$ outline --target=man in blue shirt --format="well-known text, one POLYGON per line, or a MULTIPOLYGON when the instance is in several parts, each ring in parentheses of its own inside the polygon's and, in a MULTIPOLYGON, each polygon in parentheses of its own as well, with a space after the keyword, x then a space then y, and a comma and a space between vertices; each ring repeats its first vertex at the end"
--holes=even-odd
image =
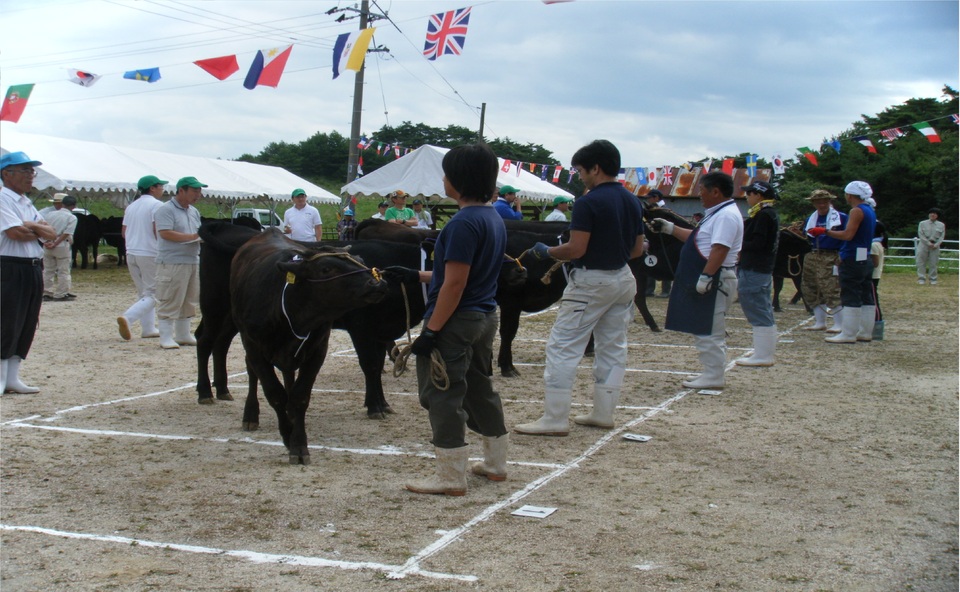
POLYGON ((536 257, 571 261, 572 268, 546 348, 544 415, 539 420, 513 427, 516 433, 534 435, 566 436, 569 430, 568 419, 577 368, 592 332, 595 338, 594 379, 594 405, 591 413, 574 417, 575 423, 609 429, 613 427, 613 413, 619 399, 627 358, 627 329, 633 317, 636 282, 627 262, 643 253, 643 226, 640 202, 617 181, 621 160, 619 150, 607 140, 597 140, 575 152, 571 162, 589 192, 577 200, 570 223, 570 241, 552 248, 538 242, 532 250, 536 257))
POLYGON ((519 190, 509 185, 503 185, 499 191, 499 196, 494 204, 494 208, 501 217, 506 220, 522 220, 522 214, 520 210, 521 205, 517 195, 519 190))

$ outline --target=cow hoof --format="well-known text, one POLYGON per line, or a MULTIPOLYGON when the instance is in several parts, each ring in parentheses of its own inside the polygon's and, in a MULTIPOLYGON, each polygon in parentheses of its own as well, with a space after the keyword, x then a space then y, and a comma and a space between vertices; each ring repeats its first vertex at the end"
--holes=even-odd
POLYGON ((248 431, 250 432, 258 430, 259 424, 258 422, 248 422, 244 421, 242 425, 243 431, 248 431))
POLYGON ((301 464, 305 466, 310 465, 310 457, 307 453, 306 455, 290 454, 289 457, 289 464, 294 465, 299 465, 301 464))
POLYGON ((384 406, 383 410, 385 414, 391 415, 396 413, 389 404, 388 404, 384 406))
POLYGON ((382 411, 368 410, 367 415, 368 419, 381 420, 386 419, 386 413, 382 411))
POLYGON ((218 400, 229 401, 233 401, 234 399, 230 393, 229 392, 225 392, 223 393, 218 393, 216 397, 218 400))
POLYGON ((212 396, 201 396, 203 397, 198 397, 198 404, 205 405, 210 405, 214 404, 214 400, 212 396))
POLYGON ((503 369, 501 372, 501 376, 508 378, 518 378, 522 375, 514 368, 507 369, 503 369))
POLYGON ((773 308, 774 312, 782 312, 782 308, 780 307, 775 307, 773 308))

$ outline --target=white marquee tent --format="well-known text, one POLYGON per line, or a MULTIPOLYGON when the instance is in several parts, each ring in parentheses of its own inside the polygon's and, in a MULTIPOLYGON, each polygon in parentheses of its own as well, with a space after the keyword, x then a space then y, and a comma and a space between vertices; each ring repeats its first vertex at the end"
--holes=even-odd
MULTIPOLYGON (((357 196, 382 197, 395 190, 402 190, 414 197, 437 198, 445 198, 441 160, 449 149, 428 145, 423 145, 410 153, 342 187, 341 192, 357 196)), ((501 171, 498 175, 497 186, 509 185, 519 189, 519 197, 528 200, 542 202, 552 201, 557 196, 575 197, 572 194, 524 170, 520 170, 519 176, 513 167, 509 173, 501 171)), ((503 159, 498 160, 503 165, 503 159)))
POLYGON ((303 188, 310 201, 322 203, 340 203, 339 198, 330 192, 281 168, 244 162, 182 155, 145 149, 114 146, 106 143, 74 140, 22 133, 5 128, 0 139, 2 153, 24 151, 33 159, 43 162, 33 186, 41 190, 101 191, 114 194, 135 193, 137 179, 147 175, 154 175, 169 181, 165 189, 173 194, 177 179, 191 175, 209 186, 203 191, 206 197, 230 199, 254 199, 289 200, 294 188, 303 188))

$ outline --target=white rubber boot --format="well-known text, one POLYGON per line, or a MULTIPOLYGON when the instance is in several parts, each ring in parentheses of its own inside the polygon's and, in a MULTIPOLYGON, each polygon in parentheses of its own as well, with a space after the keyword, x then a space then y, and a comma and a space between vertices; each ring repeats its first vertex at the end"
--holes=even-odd
POLYGON ((40 392, 39 388, 26 385, 18 377, 20 365, 22 360, 19 356, 13 356, 6 361, 6 375, 4 383, 4 392, 8 391, 21 394, 32 394, 40 392))
POLYGON ((842 332, 842 323, 844 308, 841 306, 836 309, 832 314, 833 318, 833 322, 831 327, 825 331, 828 333, 835 334, 842 332))
POLYGON ((573 419, 575 423, 582 425, 593 426, 608 429, 614 428, 613 415, 620 397, 620 388, 601 385, 595 385, 594 390, 594 403, 592 411, 588 414, 575 416, 573 419))
POLYGON ((530 423, 517 425, 512 429, 515 433, 531 435, 562 436, 567 436, 569 432, 568 420, 571 404, 572 392, 568 389, 549 389, 545 389, 544 415, 539 419, 530 423))
POLYGON ((706 389, 722 389, 725 385, 724 370, 726 362, 725 350, 723 345, 725 337, 724 333, 707 336, 698 336, 695 341, 699 354, 699 359, 704 369, 704 373, 683 381, 681 385, 687 388, 706 389), (705 348, 700 340, 707 340, 713 347, 705 348))
POLYGON ((151 298, 150 305, 144 314, 140 317, 141 329, 141 338, 155 338, 159 336, 159 333, 156 326, 155 301, 151 298))
POLYGON ((468 447, 449 449, 436 448, 436 473, 433 477, 405 484, 406 489, 415 493, 460 496, 465 495, 467 486, 466 481, 466 465, 468 458, 468 447))
POLYGON ((736 364, 742 366, 768 367, 774 365, 775 361, 775 352, 778 335, 776 325, 768 327, 753 327, 753 352, 750 356, 745 356, 736 360, 736 364))
POLYGON ((813 309, 815 321, 814 325, 804 328, 805 330, 814 331, 822 331, 826 329, 826 320, 827 314, 824 305, 818 305, 813 309))
POLYGON ((2 359, 0 362, 0 393, 6 392, 6 383, 8 364, 9 359, 2 359))
POLYGON ((866 305, 861 307, 860 312, 860 321, 859 330, 856 337, 857 341, 870 342, 873 340, 873 336, 876 313, 876 305, 866 305))
POLYGON ((191 321, 190 317, 185 319, 177 319, 175 322, 175 340, 177 344, 184 346, 196 346, 197 343, 195 338, 191 332, 191 321))
POLYGON ((825 338, 825 341, 831 343, 856 343, 857 339, 857 335, 860 329, 860 307, 845 307, 842 317, 843 322, 840 333, 834 336, 825 338))
POLYGON ((159 341, 161 348, 166 349, 180 349, 178 343, 173 339, 174 325, 174 321, 169 319, 160 319, 158 323, 159 341))
POLYGON ((472 463, 471 472, 476 475, 483 476, 492 481, 505 481, 507 477, 506 469, 509 434, 505 434, 498 437, 489 437, 483 436, 482 441, 484 457, 484 461, 472 463))

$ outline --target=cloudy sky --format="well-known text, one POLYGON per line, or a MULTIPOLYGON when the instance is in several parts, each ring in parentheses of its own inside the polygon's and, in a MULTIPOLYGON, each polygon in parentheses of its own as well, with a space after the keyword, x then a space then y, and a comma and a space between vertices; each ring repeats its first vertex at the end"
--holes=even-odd
MULTIPOLYGON (((377 0, 371 8, 391 18, 377 22, 374 43, 390 51, 368 55, 361 130, 365 133, 407 121, 441 127, 454 124, 477 129, 480 105, 486 102, 485 136, 541 144, 565 164, 580 145, 603 136, 619 146, 626 166, 657 166, 745 152, 791 157, 799 146, 814 147, 860 118, 913 97, 940 97, 943 84, 958 88, 958 1, 645 2, 578 1, 547 5, 538 0, 475 2, 377 0), (429 14, 473 6, 463 55, 425 61, 422 51, 429 14)), ((0 142, 7 130, 105 142, 210 157, 235 158, 244 153, 258 153, 271 141, 299 142, 317 132, 350 134, 354 75, 351 71, 332 80, 332 49, 337 35, 357 29, 358 19, 335 20, 355 12, 324 13, 360 3, 317 0, 4 0, 0 5, 0 80, 4 93, 11 84, 37 83, 20 123, 0 122, 0 142), (278 88, 243 89, 242 80, 257 50, 292 44, 294 49, 278 88), (221 83, 191 63, 197 60, 236 53, 241 71, 221 83), (162 80, 153 84, 122 79, 123 71, 160 66, 162 80), (67 82, 68 67, 103 75, 88 89, 67 82)))

